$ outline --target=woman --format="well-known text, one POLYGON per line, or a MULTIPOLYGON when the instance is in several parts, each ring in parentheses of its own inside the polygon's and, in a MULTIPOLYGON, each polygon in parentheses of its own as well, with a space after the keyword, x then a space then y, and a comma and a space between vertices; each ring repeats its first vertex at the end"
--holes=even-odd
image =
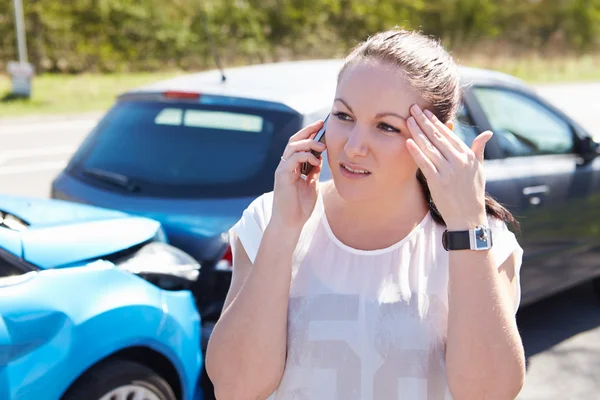
POLYGON ((275 174, 274 190, 254 200, 231 232, 235 269, 222 316, 213 331, 207 353, 207 368, 219 400, 267 399, 287 400, 484 399, 515 399, 524 382, 524 353, 514 316, 520 300, 519 273, 523 251, 505 224, 515 222, 509 212, 486 195, 482 163, 484 148, 492 133, 487 131, 478 136, 469 149, 452 131, 452 120, 461 100, 457 67, 447 52, 436 42, 418 33, 395 30, 373 36, 350 52, 339 75, 335 99, 327 126, 326 145, 311 140, 324 122, 319 121, 298 132, 289 141, 275 174), (454 241, 462 232, 482 225, 492 229, 487 238, 478 230, 482 250, 454 241), (321 159, 310 152, 326 150, 333 180, 318 184, 321 159), (315 166, 305 181, 299 173, 303 161, 315 166), (446 229, 450 243, 447 251, 442 242, 446 229))

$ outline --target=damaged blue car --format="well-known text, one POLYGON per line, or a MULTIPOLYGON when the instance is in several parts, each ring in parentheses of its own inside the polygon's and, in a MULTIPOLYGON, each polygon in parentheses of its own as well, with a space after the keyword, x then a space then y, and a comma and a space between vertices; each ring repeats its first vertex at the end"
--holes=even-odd
POLYGON ((202 391, 198 384, 202 369, 200 317, 191 289, 200 272, 200 265, 186 253, 168 244, 160 224, 153 220, 95 207, 56 200, 0 196, 0 398, 15 400, 61 399, 68 400, 82 399, 99 400, 127 399, 172 400, 202 399, 202 391))

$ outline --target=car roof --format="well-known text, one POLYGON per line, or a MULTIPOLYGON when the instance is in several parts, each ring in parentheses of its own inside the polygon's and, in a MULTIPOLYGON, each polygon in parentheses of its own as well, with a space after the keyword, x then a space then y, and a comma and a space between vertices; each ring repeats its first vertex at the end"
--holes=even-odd
MULTIPOLYGON (((273 102, 283 104, 306 116, 330 107, 333 99, 337 82, 337 76, 343 64, 343 59, 322 59, 268 63, 229 68, 225 68, 226 81, 222 81, 220 71, 216 69, 202 72, 186 74, 153 83, 130 91, 125 94, 161 93, 168 91, 190 91, 219 96, 233 97, 273 102)), ((463 85, 488 84, 516 87, 522 90, 528 90, 527 86, 520 80, 507 74, 485 69, 461 66, 459 69, 463 85)))

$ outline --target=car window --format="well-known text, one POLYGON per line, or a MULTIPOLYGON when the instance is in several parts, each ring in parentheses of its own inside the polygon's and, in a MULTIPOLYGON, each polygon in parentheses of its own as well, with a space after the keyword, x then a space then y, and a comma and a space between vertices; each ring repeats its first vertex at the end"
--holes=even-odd
POLYGON ((5 260, 1 258, 0 259, 0 277, 8 277, 15 276, 23 274, 23 271, 5 260))
POLYGON ((528 96, 510 90, 494 88, 478 87, 472 89, 488 119, 494 132, 498 137, 498 141, 507 157, 549 154, 563 154, 572 152, 574 145, 573 133, 569 124, 549 109, 528 96))
POLYGON ((266 123, 264 118, 258 115, 246 114, 238 112, 224 112, 212 110, 201 110, 174 108, 167 107, 160 111, 154 119, 155 124, 159 125, 176 126, 180 126, 210 129, 260 133, 265 131, 265 123, 270 125, 266 130, 268 135, 272 133, 272 124, 268 120, 266 123))
POLYGON ((91 182, 105 177, 122 182, 131 181, 140 195, 149 195, 165 197, 230 197, 255 196, 272 190, 274 172, 279 162, 279 158, 288 140, 300 127, 301 119, 299 114, 276 109, 240 107, 186 103, 136 101, 119 103, 84 142, 75 154, 71 163, 75 171, 81 172, 81 178, 91 182))
POLYGON ((475 139, 479 133, 474 125, 465 105, 461 104, 460 108, 459 108, 455 118, 453 132, 458 136, 470 147, 475 139))

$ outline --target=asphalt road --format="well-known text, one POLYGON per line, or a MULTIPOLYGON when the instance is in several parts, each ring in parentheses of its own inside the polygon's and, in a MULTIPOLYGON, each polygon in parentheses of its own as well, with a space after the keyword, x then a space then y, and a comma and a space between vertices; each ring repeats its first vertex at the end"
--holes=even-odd
MULTIPOLYGON (((520 310, 518 317, 519 326, 528 357, 528 370, 526 384, 518 400, 587 400, 599 398, 600 389, 600 301, 593 295, 590 285, 586 284, 520 310)), ((99 113, 67 117, 34 117, 15 119, 0 116, 0 182, 1 192, 6 194, 48 197, 51 181, 99 118, 99 113)), ((538 91, 579 121, 586 128, 600 136, 600 127, 595 121, 600 113, 600 83, 591 84, 561 85, 538 87, 538 91)))
POLYGON ((40 117, 9 119, 0 119, 0 183, 1 193, 8 194, 41 197, 49 197, 50 182, 63 167, 86 135, 91 130, 100 116, 96 113, 72 117, 40 117))

